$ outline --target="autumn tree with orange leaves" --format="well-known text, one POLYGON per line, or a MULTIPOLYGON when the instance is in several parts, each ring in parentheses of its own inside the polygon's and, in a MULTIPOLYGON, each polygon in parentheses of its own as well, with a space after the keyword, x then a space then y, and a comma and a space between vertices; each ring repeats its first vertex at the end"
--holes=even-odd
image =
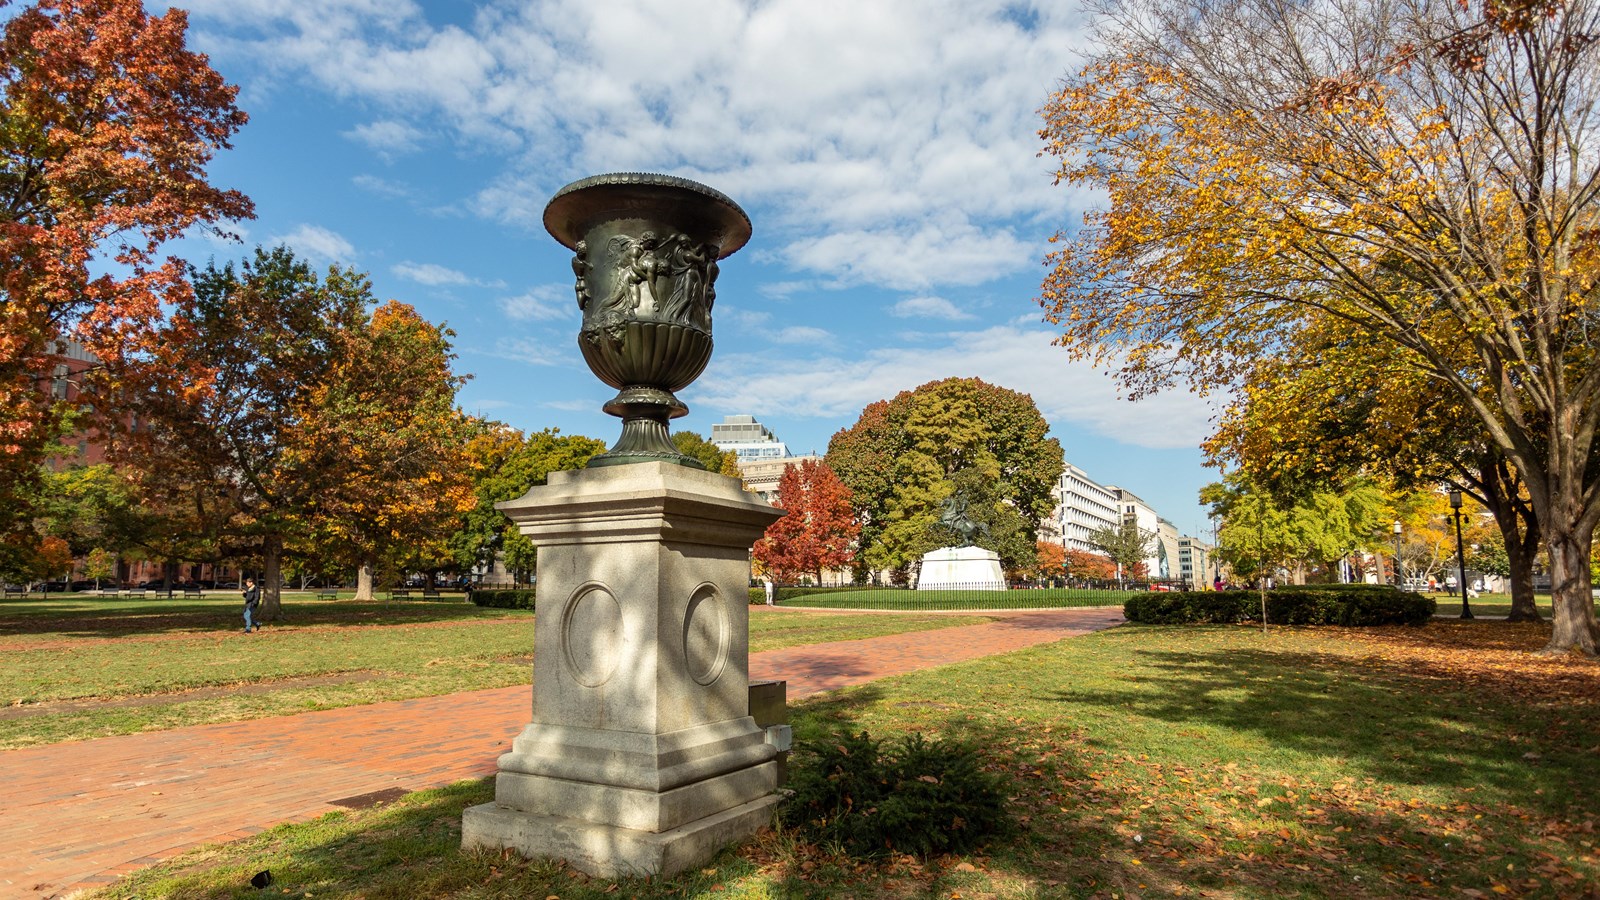
POLYGON ((357 572, 357 599, 373 599, 373 571, 382 561, 394 570, 434 568, 451 563, 449 541, 464 514, 476 505, 465 450, 473 427, 455 405, 455 393, 464 379, 451 372, 450 330, 423 320, 410 306, 392 300, 371 313, 370 318, 338 332, 332 363, 319 383, 309 386, 296 413, 298 427, 290 433, 290 464, 316 485, 299 517, 310 536, 312 552, 327 567, 357 572))
POLYGON ((820 585, 824 570, 846 567, 851 564, 860 529, 851 505, 851 492, 824 461, 806 459, 785 469, 779 481, 777 504, 786 514, 770 526, 754 549, 754 558, 780 582, 792 582, 804 573, 812 574, 820 585))
POLYGON ((1079 579, 1108 581, 1116 577, 1116 565, 1110 558, 1098 553, 1074 548, 1066 550, 1064 563, 1070 578, 1079 579))
POLYGON ((1103 191, 1108 203, 1075 232, 1059 234, 1040 300, 1070 352, 1114 365, 1135 397, 1183 381, 1203 391, 1234 387, 1264 359, 1303 354, 1303 336, 1331 318, 1369 335, 1379 351, 1446 390, 1518 472, 1546 539, 1553 577, 1553 632, 1546 651, 1595 653, 1599 641, 1587 562, 1600 507, 1600 466, 1590 465, 1600 413, 1600 365, 1595 352, 1600 313, 1600 7, 1594 0, 1528 3, 1439 0, 1338 0, 1310 5, 1279 0, 1134 0, 1099 4, 1099 49, 1044 107, 1046 152, 1059 158, 1058 181, 1103 191))
POLYGON ((237 91, 185 44, 187 21, 182 9, 149 16, 140 0, 38 0, 9 16, 0 35, 0 532, 8 532, 27 519, 27 497, 68 406, 40 386, 50 375, 58 340, 79 340, 114 372, 132 355, 147 365, 166 365, 161 356, 148 353, 164 304, 181 302, 190 294, 182 262, 158 257, 160 246, 194 227, 217 229, 224 222, 252 215, 252 205, 242 194, 210 185, 204 167, 247 120, 234 104, 237 91))

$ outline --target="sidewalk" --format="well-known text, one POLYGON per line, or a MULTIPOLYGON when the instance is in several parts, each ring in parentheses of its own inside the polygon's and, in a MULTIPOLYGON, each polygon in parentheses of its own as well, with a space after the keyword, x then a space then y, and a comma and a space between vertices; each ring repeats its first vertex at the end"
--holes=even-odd
MULTIPOLYGON (((404 793, 494 775, 496 760, 530 718, 531 690, 527 685, 255 720, 0 752, 0 781, 7 790, 7 814, 0 819, 0 898, 54 898, 97 887, 195 846, 246 837, 283 822, 306 821, 342 807, 363 806, 404 793)), ((1014 650, 1107 628, 1123 622, 1120 607, 987 613, 1004 618, 993 623, 785 649, 750 655, 751 680, 787 679, 789 700, 880 678, 1014 650)))

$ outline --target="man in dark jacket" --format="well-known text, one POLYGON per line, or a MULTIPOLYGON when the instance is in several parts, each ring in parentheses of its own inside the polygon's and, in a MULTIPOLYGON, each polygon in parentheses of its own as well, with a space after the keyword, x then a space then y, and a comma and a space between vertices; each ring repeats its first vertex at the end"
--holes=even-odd
POLYGON ((254 622, 254 615, 260 600, 260 590, 253 578, 246 578, 243 589, 244 607, 243 614, 245 626, 244 632, 248 634, 260 627, 254 622))

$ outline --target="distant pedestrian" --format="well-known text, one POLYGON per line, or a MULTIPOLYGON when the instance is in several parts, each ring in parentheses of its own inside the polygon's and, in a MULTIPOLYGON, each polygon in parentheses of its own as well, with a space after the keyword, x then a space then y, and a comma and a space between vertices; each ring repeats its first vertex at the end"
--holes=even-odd
POLYGON ((770 578, 765 580, 764 586, 765 594, 765 601, 767 606, 775 606, 775 589, 773 581, 770 578))
POLYGON ((248 634, 260 628, 253 619, 260 600, 260 590, 253 578, 246 578, 242 593, 244 601, 243 615, 245 626, 244 632, 248 634))

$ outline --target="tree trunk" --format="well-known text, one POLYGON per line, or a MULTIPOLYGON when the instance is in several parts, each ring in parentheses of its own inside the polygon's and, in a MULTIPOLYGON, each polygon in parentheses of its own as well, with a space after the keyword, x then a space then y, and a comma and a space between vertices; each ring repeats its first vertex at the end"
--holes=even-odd
POLYGON ((1476 468, 1462 468, 1463 474, 1481 490, 1481 499, 1492 514, 1507 552, 1512 604, 1507 622, 1542 621, 1535 600, 1532 578, 1532 568, 1540 537, 1537 517, 1528 501, 1522 497, 1520 477, 1508 466, 1504 454, 1489 446, 1478 458, 1476 468))
POLYGON ((1543 621, 1536 604, 1533 582, 1533 563, 1536 556, 1539 541, 1537 529, 1527 528, 1520 534, 1515 526, 1508 528, 1502 525, 1501 530, 1507 553, 1510 572, 1509 576, 1512 604, 1507 622, 1543 621))
POLYGON ((1590 656, 1595 655, 1600 641, 1600 630, 1597 626, 1592 595, 1589 564, 1590 548, 1589 536, 1581 534, 1568 523, 1548 529, 1547 539, 1551 563, 1553 623, 1552 636, 1544 651, 1548 655, 1576 650, 1590 656))
POLYGON ((261 595, 261 603, 258 614, 259 621, 276 622, 281 618, 281 597, 280 590, 282 541, 279 535, 270 535, 263 541, 263 573, 260 581, 261 595))
POLYGON ((359 566, 356 592, 353 599, 357 601, 374 601, 373 586, 373 564, 369 561, 365 561, 359 566))

